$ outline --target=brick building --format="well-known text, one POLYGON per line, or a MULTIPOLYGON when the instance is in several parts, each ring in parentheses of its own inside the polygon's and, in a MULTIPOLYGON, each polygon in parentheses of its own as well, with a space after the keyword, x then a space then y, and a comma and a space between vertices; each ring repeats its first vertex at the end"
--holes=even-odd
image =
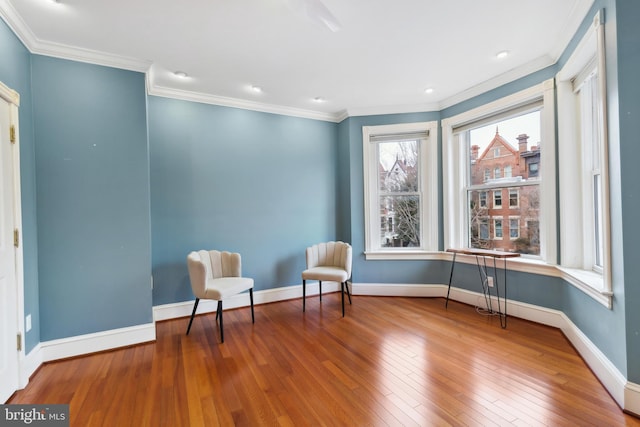
POLYGON ((539 206, 540 148, 538 144, 529 148, 529 137, 525 134, 519 135, 514 145, 505 140, 496 128, 495 136, 483 152, 479 153, 480 148, 477 144, 470 147, 470 170, 469 215, 471 247, 535 254, 539 254, 539 224, 538 220, 539 206))

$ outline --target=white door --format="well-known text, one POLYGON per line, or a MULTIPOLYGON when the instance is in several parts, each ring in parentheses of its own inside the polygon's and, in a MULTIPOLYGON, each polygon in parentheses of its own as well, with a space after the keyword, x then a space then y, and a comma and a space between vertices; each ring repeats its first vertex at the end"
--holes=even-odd
POLYGON ((14 196, 15 192, 13 164, 13 150, 10 140, 10 104, 0 97, 0 242, 0 404, 5 403, 18 387, 19 376, 18 369, 18 357, 17 342, 18 324, 16 266, 16 257, 14 243, 14 196))

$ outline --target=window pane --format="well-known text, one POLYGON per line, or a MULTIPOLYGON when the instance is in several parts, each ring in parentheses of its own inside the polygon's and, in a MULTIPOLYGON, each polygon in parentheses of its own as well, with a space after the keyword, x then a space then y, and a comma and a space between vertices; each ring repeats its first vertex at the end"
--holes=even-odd
POLYGON ((418 190, 418 144, 417 140, 399 141, 378 143, 378 156, 380 163, 379 176, 380 192, 405 192, 409 191, 414 192, 418 190))
POLYGON ((381 223, 381 247, 420 247, 420 223, 419 198, 417 195, 407 196, 393 196, 389 195, 380 197, 380 210, 381 214, 384 219, 381 223))
POLYGON ((600 173, 593 176, 593 189, 594 193, 593 197, 594 211, 594 223, 595 231, 594 229, 595 239, 595 255, 594 266, 602 268, 603 266, 603 248, 604 242, 603 233, 602 210, 601 177, 600 173))
POLYGON ((513 208, 514 207, 518 207, 519 203, 519 192, 517 188, 512 188, 510 189, 509 190, 509 206, 513 208))
POLYGON ((495 219, 494 222, 494 237, 497 238, 501 238, 503 237, 502 220, 500 219, 495 219))
POLYGON ((492 124, 468 130, 467 136, 469 155, 467 192, 469 246, 474 248, 497 249, 535 255, 540 255, 539 228, 539 195, 541 150, 540 131, 540 110, 492 124))
POLYGON ((497 208, 498 208, 502 206, 502 191, 500 190, 496 190, 498 191, 494 191, 494 207, 497 208))
POLYGON ((419 187, 419 170, 417 162, 418 158, 419 140, 378 142, 378 157, 380 162, 379 173, 379 185, 381 228, 381 247, 420 247, 420 221, 419 208, 420 204, 419 187))
POLYGON ((510 238, 514 239, 519 237, 519 231, 520 233, 519 226, 519 220, 517 219, 510 219, 509 224, 509 228, 510 238))

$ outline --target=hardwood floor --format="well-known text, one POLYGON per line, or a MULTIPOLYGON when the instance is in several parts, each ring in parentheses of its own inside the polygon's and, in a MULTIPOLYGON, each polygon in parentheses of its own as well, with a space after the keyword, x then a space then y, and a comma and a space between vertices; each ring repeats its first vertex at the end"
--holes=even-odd
POLYGON ((476 308, 450 301, 447 311, 442 298, 353 297, 353 305, 346 305, 346 317, 341 317, 339 293, 324 295, 322 305, 315 296, 307 299, 306 313, 302 314, 301 299, 256 306, 256 323, 252 324, 248 307, 224 313, 225 343, 220 345, 214 313, 196 317, 189 336, 185 335, 188 318, 157 323, 157 342, 42 365, 26 389, 16 393, 8 403, 70 403, 71 426, 228 426, 381 425, 398 426, 463 425, 640 426, 640 419, 624 414, 559 330, 510 317, 507 330, 500 329, 499 318, 481 315, 476 308))

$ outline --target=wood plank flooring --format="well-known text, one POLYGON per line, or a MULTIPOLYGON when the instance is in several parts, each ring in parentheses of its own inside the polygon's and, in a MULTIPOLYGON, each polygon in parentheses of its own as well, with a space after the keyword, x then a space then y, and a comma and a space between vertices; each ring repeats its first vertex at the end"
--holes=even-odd
POLYGON ((640 426, 640 419, 624 414, 559 330, 510 317, 507 329, 501 329, 498 318, 479 314, 474 307, 450 301, 447 311, 442 298, 355 297, 342 319, 339 293, 324 295, 322 304, 316 296, 307 298, 307 310, 303 315, 300 299, 256 306, 256 323, 252 324, 248 307, 224 312, 225 344, 220 344, 214 313, 196 317, 189 336, 185 335, 188 318, 157 323, 157 342, 45 364, 37 371, 26 389, 16 393, 8 403, 70 403, 71 426, 432 426, 449 425, 492 426, 640 426))

